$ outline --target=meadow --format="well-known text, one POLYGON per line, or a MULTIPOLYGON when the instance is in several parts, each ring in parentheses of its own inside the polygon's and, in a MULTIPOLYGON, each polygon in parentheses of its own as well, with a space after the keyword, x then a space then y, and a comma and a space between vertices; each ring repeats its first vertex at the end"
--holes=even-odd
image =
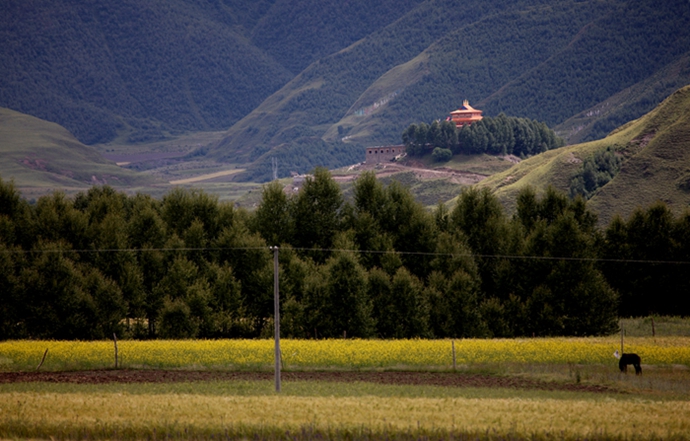
MULTIPOLYGON (((555 384, 599 385, 601 391, 498 387, 449 387, 351 382, 285 381, 280 392, 275 391, 273 381, 208 381, 204 382, 75 384, 42 382, 0 382, 0 438, 73 439, 238 439, 646 439, 687 439, 690 431, 690 336, 625 337, 625 350, 639 353, 643 360, 643 376, 619 373, 613 351, 620 348, 620 335, 602 338, 554 338, 475 340, 282 340, 283 369, 287 371, 386 372, 424 372, 441 375, 529 378, 542 385, 555 384)), ((118 369, 194 371, 271 371, 273 366, 273 340, 183 340, 179 341, 118 341, 118 369)), ((40 371, 114 370, 114 342, 0 341, 0 373, 35 372, 48 348, 40 371)))

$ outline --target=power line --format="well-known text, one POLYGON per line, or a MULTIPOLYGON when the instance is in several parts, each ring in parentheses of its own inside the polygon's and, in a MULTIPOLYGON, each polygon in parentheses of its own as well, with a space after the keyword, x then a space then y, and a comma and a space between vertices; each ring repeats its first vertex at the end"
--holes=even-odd
MULTIPOLYGON (((518 255, 488 254, 458 253, 425 252, 390 250, 366 250, 331 248, 316 248, 290 247, 285 249, 305 252, 342 253, 412 255, 434 257, 464 257, 494 259, 519 260, 581 261, 586 262, 657 264, 690 265, 690 261, 664 260, 611 258, 582 257, 550 256, 518 255)), ((38 249, 28 250, 6 249, 0 250, 2 254, 63 253, 77 254, 82 253, 110 253, 125 252, 130 253, 153 252, 193 252, 216 251, 232 251, 271 250, 271 247, 264 246, 260 247, 180 247, 150 248, 128 248, 118 249, 114 248, 102 249, 38 249)))

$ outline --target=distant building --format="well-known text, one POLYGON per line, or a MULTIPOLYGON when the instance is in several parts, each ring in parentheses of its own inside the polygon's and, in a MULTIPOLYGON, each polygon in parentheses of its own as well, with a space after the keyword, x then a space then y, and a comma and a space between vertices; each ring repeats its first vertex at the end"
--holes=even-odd
POLYGON ((405 153, 405 145, 391 145, 389 146, 379 146, 366 148, 366 155, 365 162, 368 164, 376 164, 384 162, 391 162, 397 157, 405 153))
POLYGON ((459 128, 465 125, 469 125, 482 119, 482 111, 475 109, 469 105, 468 100, 464 100, 462 107, 454 111, 450 112, 450 116, 448 117, 447 121, 451 121, 455 123, 457 128, 459 128))

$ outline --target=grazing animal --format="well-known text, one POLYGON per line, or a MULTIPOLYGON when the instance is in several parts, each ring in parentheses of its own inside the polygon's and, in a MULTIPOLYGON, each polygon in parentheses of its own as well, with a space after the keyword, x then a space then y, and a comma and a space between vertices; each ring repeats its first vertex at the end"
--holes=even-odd
POLYGON ((617 349, 614 353, 614 355, 619 361, 619 368, 621 372, 627 372, 627 365, 633 365, 635 369, 636 375, 641 375, 642 371, 640 364, 641 363, 641 359, 639 355, 632 353, 624 353, 621 355, 617 349))

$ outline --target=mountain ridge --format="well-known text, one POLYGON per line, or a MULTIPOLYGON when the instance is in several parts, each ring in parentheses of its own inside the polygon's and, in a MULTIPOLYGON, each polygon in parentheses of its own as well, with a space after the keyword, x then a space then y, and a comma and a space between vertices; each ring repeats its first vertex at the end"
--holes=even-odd
POLYGON ((521 0, 507 3, 500 0, 467 0, 461 8, 450 0, 327 1, 249 0, 153 0, 149 2, 89 0, 78 4, 65 0, 25 2, 8 0, 0 7, 0 37, 7 43, 0 48, 0 105, 63 125, 85 144, 112 142, 140 143, 200 130, 228 130, 224 140, 199 148, 197 155, 218 162, 241 163, 246 172, 235 175, 238 181, 264 182, 272 177, 271 162, 275 157, 284 164, 279 175, 309 172, 316 165, 334 168, 363 160, 363 146, 400 143, 400 135, 408 124, 443 118, 466 98, 491 117, 500 113, 544 121, 575 142, 600 138, 625 121, 642 116, 675 89, 690 82, 690 4, 683 0, 521 0), (595 113, 602 106, 615 101, 618 110, 611 114, 595 113))
POLYGON ((583 160, 597 152, 610 148, 623 160, 620 172, 609 182, 597 190, 588 202, 588 206, 598 213, 600 224, 607 224, 617 215, 626 218, 638 208, 649 206, 658 201, 664 202, 674 211, 680 213, 690 205, 690 149, 690 85, 676 91, 649 113, 618 128, 605 138, 552 150, 527 159, 512 167, 489 177, 476 185, 492 190, 509 210, 515 207, 515 197, 521 189, 529 185, 541 192, 550 186, 568 194, 572 178, 579 172, 583 160))

